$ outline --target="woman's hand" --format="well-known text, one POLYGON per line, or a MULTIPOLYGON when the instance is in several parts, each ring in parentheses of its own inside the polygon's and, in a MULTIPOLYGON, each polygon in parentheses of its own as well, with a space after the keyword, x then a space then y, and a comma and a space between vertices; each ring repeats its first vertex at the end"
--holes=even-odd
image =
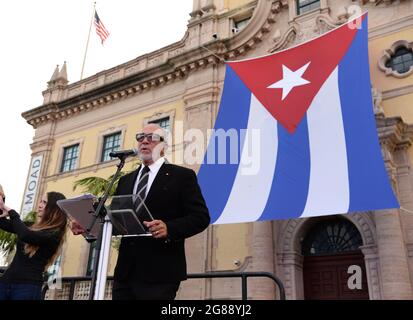
POLYGON ((77 221, 73 220, 72 220, 70 224, 70 228, 74 236, 75 235, 79 235, 85 233, 86 231, 77 221))
POLYGON ((2 197, 0 197, 0 218, 7 217, 9 214, 10 208, 9 208, 5 205, 2 197))

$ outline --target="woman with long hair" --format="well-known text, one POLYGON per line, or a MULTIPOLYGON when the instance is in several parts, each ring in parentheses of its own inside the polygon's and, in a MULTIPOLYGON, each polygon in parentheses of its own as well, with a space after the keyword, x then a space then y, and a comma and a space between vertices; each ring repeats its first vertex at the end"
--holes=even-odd
POLYGON ((5 272, 0 278, 0 300, 40 300, 43 281, 43 274, 50 265, 52 265, 55 259, 58 255, 65 238, 67 223, 67 217, 57 205, 57 201, 66 198, 63 194, 56 192, 49 192, 40 199, 35 223, 29 226, 22 222, 18 213, 6 206, 3 199, 4 195, 0 198, 0 228, 8 232, 15 233, 17 236, 16 252, 12 262, 5 272))

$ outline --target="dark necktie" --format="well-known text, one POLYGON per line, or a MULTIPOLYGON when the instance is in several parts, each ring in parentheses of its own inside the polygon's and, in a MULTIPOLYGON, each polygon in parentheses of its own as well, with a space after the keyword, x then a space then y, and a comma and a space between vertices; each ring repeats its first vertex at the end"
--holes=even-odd
POLYGON ((146 191, 148 183, 149 177, 149 172, 150 170, 148 166, 144 166, 142 170, 141 175, 139 180, 136 195, 137 193, 137 199, 136 199, 134 204, 135 212, 137 212, 138 213, 141 208, 141 207, 146 195, 146 191))

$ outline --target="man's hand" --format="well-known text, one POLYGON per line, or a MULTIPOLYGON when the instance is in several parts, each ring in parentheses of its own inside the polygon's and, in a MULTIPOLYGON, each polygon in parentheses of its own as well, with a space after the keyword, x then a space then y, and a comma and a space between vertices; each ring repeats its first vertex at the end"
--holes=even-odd
POLYGON ((70 224, 70 228, 74 236, 75 235, 79 235, 85 233, 86 231, 81 225, 74 220, 72 220, 70 224))
POLYGON ((161 220, 155 220, 148 222, 149 221, 144 221, 144 224, 149 230, 152 234, 154 238, 159 239, 167 238, 168 237, 168 233, 166 224, 161 220))

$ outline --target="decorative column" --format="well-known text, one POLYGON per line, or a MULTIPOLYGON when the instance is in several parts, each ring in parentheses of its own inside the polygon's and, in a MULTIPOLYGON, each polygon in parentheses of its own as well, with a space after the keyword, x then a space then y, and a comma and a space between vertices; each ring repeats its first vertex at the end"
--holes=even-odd
MULTIPOLYGON (((254 222, 253 227, 252 252, 253 255, 252 270, 249 271, 260 272, 267 272, 274 273, 274 258, 273 233, 272 222, 264 221, 266 222, 254 222)), ((275 286, 272 280, 267 278, 249 278, 248 283, 248 298, 259 300, 270 300, 275 299, 275 286)))
POLYGON ((361 250, 364 256, 366 267, 366 272, 368 288, 369 296, 370 300, 381 300, 382 298, 381 291, 380 274, 380 262, 377 245, 365 245, 360 247, 361 250))
POLYGON ((398 210, 384 210, 375 213, 375 218, 377 233, 377 239, 380 259, 380 263, 382 288, 382 298, 386 300, 393 299, 413 299, 413 296, 407 261, 406 250, 403 238, 400 221, 400 215, 398 210))
MULTIPOLYGON (((408 262, 402 222, 400 211, 395 209, 389 209, 375 212, 374 217, 376 225, 378 250, 380 263, 381 280, 382 288, 382 298, 386 300, 391 299, 413 299, 412 285, 409 273, 408 262)), ((398 169, 395 156, 406 143, 410 146, 410 138, 408 132, 408 126, 404 123, 400 117, 377 119, 379 135, 386 167, 393 186, 398 196, 399 200, 402 200, 398 182, 399 178, 397 173, 398 169)))
POLYGON ((193 0, 193 10, 190 14, 190 15, 192 18, 193 19, 197 19, 201 17, 202 15, 201 6, 200 1, 202 0, 193 0))
POLYGON ((201 9, 204 13, 209 14, 214 12, 216 8, 216 7, 213 0, 205 0, 201 1, 202 6, 201 9))

